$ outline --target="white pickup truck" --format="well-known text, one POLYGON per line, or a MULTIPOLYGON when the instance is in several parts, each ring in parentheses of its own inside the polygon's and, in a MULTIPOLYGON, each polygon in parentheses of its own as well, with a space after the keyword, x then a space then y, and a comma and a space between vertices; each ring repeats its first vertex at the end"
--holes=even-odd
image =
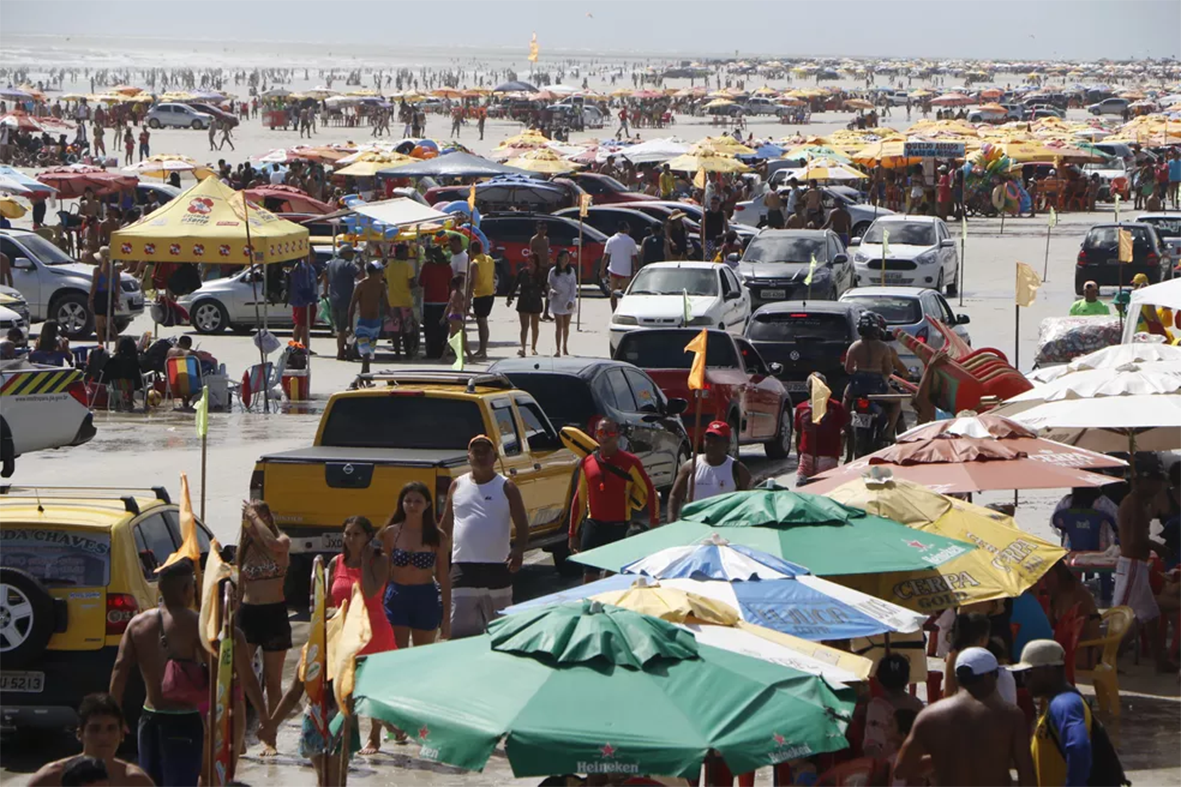
POLYGON ((72 368, 37 365, 20 359, 0 361, 0 476, 7 478, 14 473, 16 457, 35 450, 82 444, 93 438, 96 433, 81 370, 72 368))

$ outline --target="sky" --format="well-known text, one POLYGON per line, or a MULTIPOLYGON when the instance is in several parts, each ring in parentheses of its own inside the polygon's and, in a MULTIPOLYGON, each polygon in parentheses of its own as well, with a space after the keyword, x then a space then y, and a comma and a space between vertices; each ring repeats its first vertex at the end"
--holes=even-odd
POLYGON ((268 41, 397 46, 408 41, 417 46, 505 47, 519 44, 524 52, 534 31, 543 52, 582 50, 647 54, 812 56, 822 55, 1094 60, 1181 57, 1181 0, 833 0, 754 2, 750 0, 629 0, 623 3, 612 0, 347 0, 199 0, 0 0, 0 47, 6 35, 135 36, 174 40, 186 37, 210 41, 268 41))

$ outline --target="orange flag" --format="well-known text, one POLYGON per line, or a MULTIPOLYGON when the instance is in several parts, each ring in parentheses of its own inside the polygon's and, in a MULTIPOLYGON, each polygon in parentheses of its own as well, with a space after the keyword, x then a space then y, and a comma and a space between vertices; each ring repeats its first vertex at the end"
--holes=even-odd
POLYGON ((220 558, 221 544, 213 537, 207 558, 199 600, 199 628, 202 644, 211 655, 219 652, 215 646, 221 632, 220 600, 218 596, 218 587, 221 579, 229 579, 236 584, 238 580, 237 567, 226 563, 220 558))
POLYGON ((706 353, 708 337, 708 329, 704 329, 684 348, 684 352, 692 352, 696 354, 692 363, 688 378, 688 386, 690 390, 701 390, 705 388, 706 353))
POLYGON ((155 569, 156 573, 161 572, 164 568, 185 558, 192 560, 196 571, 200 573, 200 547, 197 537, 197 529, 191 503, 188 481, 186 473, 180 473, 180 479, 181 487, 179 509, 180 528, 182 539, 182 543, 174 553, 170 554, 163 564, 155 569))
POLYGON ((470 186, 467 202, 470 211, 474 211, 476 202, 476 186, 474 182, 470 186))

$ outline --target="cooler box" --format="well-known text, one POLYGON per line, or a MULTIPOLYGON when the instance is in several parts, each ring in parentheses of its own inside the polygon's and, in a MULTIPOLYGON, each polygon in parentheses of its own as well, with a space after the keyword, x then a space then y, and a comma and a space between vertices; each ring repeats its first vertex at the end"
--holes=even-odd
POLYGON ((284 392, 289 401, 306 401, 310 399, 310 370, 285 370, 282 375, 281 384, 284 392))

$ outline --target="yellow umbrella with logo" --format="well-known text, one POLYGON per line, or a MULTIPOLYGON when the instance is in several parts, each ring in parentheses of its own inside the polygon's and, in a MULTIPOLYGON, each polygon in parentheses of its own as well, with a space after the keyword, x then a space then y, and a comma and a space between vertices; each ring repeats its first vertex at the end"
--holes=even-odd
POLYGON ((20 218, 26 214, 27 210, 23 204, 12 196, 0 196, 0 215, 10 219, 16 219, 20 218))
POLYGON ((687 153, 666 162, 672 171, 717 173, 736 173, 750 171, 748 167, 731 156, 707 151, 702 151, 698 153, 687 153))
POLYGON ((375 177, 377 172, 416 160, 412 157, 392 151, 366 151, 355 155, 354 160, 347 165, 338 170, 333 174, 355 177, 375 177))
POLYGON ((974 543, 978 548, 929 570, 833 577, 834 581, 916 611, 933 612, 950 607, 1018 596, 1034 584, 1066 553, 1066 549, 1019 530, 1012 518, 985 508, 939 494, 926 487, 906 480, 885 476, 861 478, 830 491, 825 495, 834 500, 904 524, 917 531, 915 541, 922 543, 921 532, 974 543))
POLYGON ((505 162, 506 165, 532 172, 548 174, 565 174, 579 169, 579 165, 564 158, 551 148, 538 148, 526 152, 505 162))

